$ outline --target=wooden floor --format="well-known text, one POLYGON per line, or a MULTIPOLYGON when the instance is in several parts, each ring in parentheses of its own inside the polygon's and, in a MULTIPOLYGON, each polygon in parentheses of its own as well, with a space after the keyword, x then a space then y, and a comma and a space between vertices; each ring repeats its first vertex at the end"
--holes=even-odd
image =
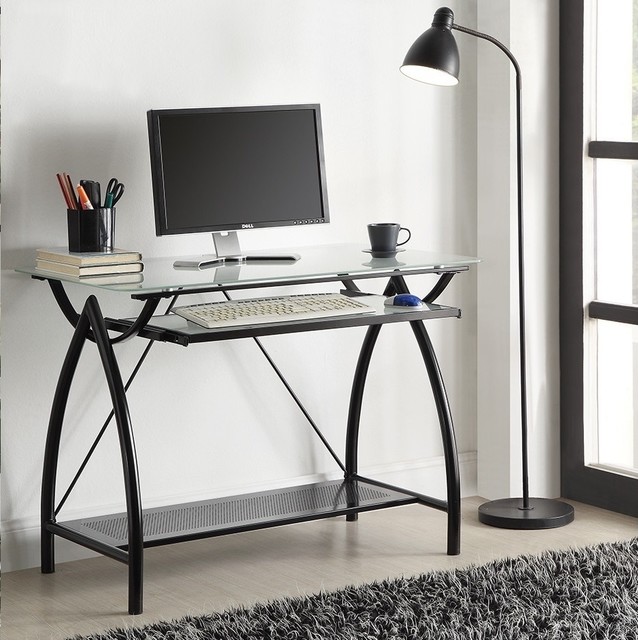
POLYGON ((463 501, 462 554, 452 558, 445 554, 445 514, 428 508, 412 506, 361 514, 358 522, 348 523, 339 518, 150 549, 145 554, 145 612, 138 616, 127 616, 127 573, 124 565, 103 557, 59 564, 55 574, 43 575, 36 569, 8 573, 2 576, 2 640, 60 639, 115 627, 140 626, 149 622, 224 609, 285 596, 293 596, 386 578, 484 563, 496 558, 597 543, 603 541, 625 540, 638 535, 638 520, 575 503, 576 520, 566 527, 538 532, 499 530, 478 523, 476 511, 481 499, 470 498, 463 501))

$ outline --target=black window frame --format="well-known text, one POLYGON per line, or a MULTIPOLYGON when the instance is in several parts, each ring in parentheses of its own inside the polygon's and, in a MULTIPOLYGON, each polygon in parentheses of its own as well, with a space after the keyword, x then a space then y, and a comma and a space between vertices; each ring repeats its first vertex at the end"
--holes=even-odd
POLYGON ((583 189, 584 185, 583 164, 584 157, 638 160, 638 143, 630 142, 584 140, 584 16, 586 0, 560 0, 560 198, 559 245, 561 408, 561 492, 564 497, 633 516, 638 517, 638 479, 585 465, 584 434, 585 425, 584 344, 584 327, 587 317, 638 325, 638 307, 594 300, 588 303, 584 300, 583 243, 583 189))

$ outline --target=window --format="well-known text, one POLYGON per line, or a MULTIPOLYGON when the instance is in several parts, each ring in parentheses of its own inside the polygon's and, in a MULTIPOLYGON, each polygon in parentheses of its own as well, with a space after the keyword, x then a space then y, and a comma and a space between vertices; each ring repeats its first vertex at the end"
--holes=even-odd
POLYGON ((598 0, 561 0, 561 391, 562 467, 563 495, 638 516, 638 367, 638 161, 638 0, 617 0, 612 4, 598 0))

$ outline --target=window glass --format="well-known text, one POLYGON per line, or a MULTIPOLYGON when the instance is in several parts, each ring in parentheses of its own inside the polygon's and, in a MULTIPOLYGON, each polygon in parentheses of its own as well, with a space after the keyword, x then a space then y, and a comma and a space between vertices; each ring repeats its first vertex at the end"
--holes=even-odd
POLYGON ((624 304, 638 303, 638 197, 638 163, 625 160, 595 159, 594 200, 595 298, 602 301, 624 304))
POLYGON ((638 104, 634 108, 634 99, 637 76, 637 41, 635 23, 638 12, 638 0, 613 0, 613 3, 599 0, 597 4, 596 26, 592 34, 593 39, 592 47, 595 52, 594 79, 596 101, 595 110, 595 138, 599 140, 621 141, 638 140, 638 126, 634 125, 638 111, 638 104))
POLYGON ((594 440, 595 446, 590 462, 597 464, 628 471, 638 468, 638 327, 615 322, 597 321, 598 367, 596 396, 598 420, 597 436, 594 440))
MULTIPOLYGON (((616 322, 590 320, 588 335, 590 372, 585 374, 585 393, 589 416, 584 433, 588 463, 624 473, 637 473, 638 466, 638 327, 616 322)), ((593 201, 591 225, 593 260, 586 263, 594 269, 586 278, 592 278, 594 298, 601 301, 622 304, 638 304, 638 162, 625 160, 597 159, 593 162, 593 201)), ((638 142, 638 0, 616 0, 612 3, 598 0, 594 14, 596 26, 592 31, 591 49, 595 52, 591 71, 593 75, 592 139, 603 141, 638 142)))

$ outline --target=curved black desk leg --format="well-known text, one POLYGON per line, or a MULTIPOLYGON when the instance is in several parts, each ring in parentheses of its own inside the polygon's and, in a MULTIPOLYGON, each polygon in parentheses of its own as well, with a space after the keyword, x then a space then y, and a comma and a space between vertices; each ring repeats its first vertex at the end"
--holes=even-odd
MULTIPOLYGON (((370 325, 367 330, 362 345, 355 372, 351 393, 347 425, 345 461, 346 473, 346 479, 352 478, 358 472, 358 442, 362 400, 365 386, 365 382, 373 350, 382 325, 370 325)), ((346 521, 357 521, 358 513, 353 513, 346 516, 346 521)))
MULTIPOLYGON (((435 353, 423 322, 419 320, 410 323, 418 344, 427 370, 435 401, 443 443, 446 472, 448 524, 447 537, 447 555, 458 555, 460 551, 460 481, 455 434, 450 408, 442 376, 435 353)), ((382 325, 372 325, 368 329, 363 342, 355 373, 351 395, 346 438, 346 479, 356 475, 358 464, 358 438, 362 400, 367 373, 373 349, 382 325)), ((408 293, 409 291, 402 276, 392 277, 384 294, 408 293)), ((426 298, 431 303, 445 288, 454 274, 444 273, 435 287, 426 298)), ((357 514, 351 514, 345 519, 352 521, 357 519, 357 514)))
POLYGON ((79 318, 60 373, 51 410, 45 447, 41 494, 41 569, 43 573, 51 573, 55 570, 54 547, 54 536, 47 528, 47 524, 54 521, 55 515, 55 490, 61 433, 64 415, 71 384, 87 334, 90 330, 88 317, 84 314, 79 318))
POLYGON ((451 413, 443 379, 434 350, 423 322, 419 320, 410 323, 420 348, 422 356, 426 366, 436 405, 442 437, 446 470, 448 526, 447 549, 448 555, 458 555, 460 551, 460 513, 461 509, 460 494, 460 478, 455 435, 451 413))
POLYGON ((55 486, 60 438, 65 411, 70 388, 83 345, 91 332, 97 346, 112 400, 122 459, 127 508, 128 532, 129 614, 142 613, 143 535, 141 501, 137 461, 128 407, 123 382, 98 302, 94 296, 89 296, 78 321, 60 376, 54 397, 46 444, 42 492, 42 572, 54 571, 53 536, 47 529, 47 524, 54 519, 55 486))
MULTIPOLYGON (((415 321, 410 323, 420 349, 428 374, 436 405, 443 442, 446 471, 448 526, 448 555, 458 555, 460 551, 460 523, 461 519, 460 488, 460 477, 455 434, 451 412, 443 379, 435 353, 423 321, 415 321)), ((447 286, 453 277, 455 272, 442 273, 438 282, 425 299, 426 302, 433 302, 447 286)), ((397 292, 408 294, 409 290, 402 275, 392 279, 397 292)))
MULTIPOLYGON (((356 368, 351 392, 346 435, 345 454, 346 480, 356 476, 358 469, 358 446, 360 419, 362 402, 366 379, 373 350, 382 325, 370 325, 367 330, 361 348, 356 368)), ((395 294, 395 285, 391 279, 384 290, 385 297, 395 294)), ((346 521, 355 521, 359 518, 357 513, 353 513, 346 516, 346 521)), ((351 281, 344 281, 344 285, 348 288, 354 286, 351 281)), ((358 506, 354 504, 350 506, 358 506)))

